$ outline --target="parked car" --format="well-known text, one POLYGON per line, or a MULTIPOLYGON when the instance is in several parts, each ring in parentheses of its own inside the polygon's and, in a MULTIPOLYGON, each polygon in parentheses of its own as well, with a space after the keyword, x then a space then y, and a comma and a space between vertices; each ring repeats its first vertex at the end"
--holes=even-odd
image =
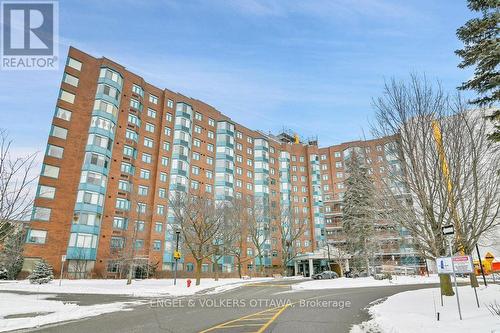
POLYGON ((312 278, 315 279, 333 279, 338 278, 338 274, 336 272, 332 271, 323 271, 323 272, 312 275, 312 278))

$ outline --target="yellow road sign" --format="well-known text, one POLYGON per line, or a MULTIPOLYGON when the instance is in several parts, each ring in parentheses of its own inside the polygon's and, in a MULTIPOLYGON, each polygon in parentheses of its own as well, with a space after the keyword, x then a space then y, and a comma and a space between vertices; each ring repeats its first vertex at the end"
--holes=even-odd
POLYGON ((181 253, 179 251, 175 251, 173 255, 174 259, 180 259, 181 257, 181 253))

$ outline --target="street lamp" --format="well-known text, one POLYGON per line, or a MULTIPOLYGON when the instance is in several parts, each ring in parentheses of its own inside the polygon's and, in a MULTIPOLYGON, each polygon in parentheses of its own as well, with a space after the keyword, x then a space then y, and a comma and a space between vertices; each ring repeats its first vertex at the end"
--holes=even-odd
POLYGON ((179 242, 180 230, 177 230, 175 231, 176 235, 176 248, 174 254, 175 265, 174 272, 174 286, 176 285, 176 281, 178 265, 178 259, 180 259, 180 254, 178 250, 179 246, 179 242))

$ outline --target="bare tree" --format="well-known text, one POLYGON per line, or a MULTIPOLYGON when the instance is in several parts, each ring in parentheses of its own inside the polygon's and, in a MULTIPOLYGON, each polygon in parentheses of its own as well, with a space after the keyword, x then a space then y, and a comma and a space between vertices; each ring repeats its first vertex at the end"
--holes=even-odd
MULTIPOLYGON (((498 218, 500 206, 500 180, 496 169, 499 164, 499 156, 498 145, 486 140, 487 123, 482 110, 467 110, 467 105, 458 97, 451 97, 442 90, 440 86, 433 86, 424 78, 413 75, 409 83, 404 83, 393 80, 385 85, 384 96, 375 100, 376 122, 373 127, 373 133, 377 136, 394 136, 394 142, 385 146, 388 171, 380 201, 395 219, 410 232, 422 256, 431 260, 447 254, 447 246, 440 227, 451 224, 455 225, 456 235, 453 245, 454 250, 470 254, 481 235, 500 223, 498 218)), ((442 295, 453 295, 449 275, 440 275, 442 295)))
POLYGON ((181 232, 183 240, 183 246, 189 250, 196 262, 196 268, 195 272, 196 280, 196 285, 200 285, 200 280, 203 261, 211 257, 215 254, 217 247, 215 245, 216 237, 223 227, 224 215, 226 211, 225 203, 218 203, 211 197, 206 196, 202 194, 197 195, 189 193, 176 192, 169 195, 169 205, 175 218, 175 225, 181 232))
POLYGON ((250 196, 246 198, 247 216, 247 236, 254 247, 256 252, 255 259, 258 258, 259 264, 259 270, 261 274, 263 273, 265 264, 264 260, 266 253, 265 246, 270 240, 270 223, 266 221, 265 217, 269 215, 269 202, 264 202, 265 198, 258 198, 258 200, 250 196))
POLYGON ((307 214, 303 214, 298 208, 291 205, 282 204, 279 209, 278 217, 279 223, 278 230, 279 230, 281 245, 281 263, 284 276, 288 275, 288 265, 299 253, 299 247, 296 246, 296 241, 300 239, 308 227, 309 223, 303 223, 307 221, 307 214))
POLYGON ((151 221, 151 210, 145 203, 141 203, 136 189, 131 183, 129 193, 130 210, 127 215, 129 222, 128 228, 133 227, 121 238, 122 242, 117 246, 112 248, 111 251, 112 260, 114 264, 118 265, 119 273, 119 278, 122 278, 124 273, 126 273, 127 285, 131 284, 132 280, 135 276, 135 271, 138 265, 145 265, 142 261, 137 259, 137 245, 139 226, 138 221, 151 221), (131 223, 134 219, 135 221, 131 223))
POLYGON ((31 210, 33 203, 33 198, 31 194, 32 186, 38 175, 33 174, 33 170, 36 165, 36 153, 30 154, 23 157, 13 157, 11 152, 12 142, 9 138, 6 130, 0 128, 0 243, 15 229, 12 226, 13 222, 25 220, 30 216, 31 210))
POLYGON ((253 201, 248 199, 246 196, 242 198, 233 198, 230 207, 230 213, 231 225, 229 230, 229 234, 232 235, 232 245, 227 248, 231 256, 236 257, 238 274, 241 279, 242 276, 242 265, 246 262, 252 260, 254 256, 247 256, 244 250, 249 228, 248 229, 249 220, 252 216, 250 213, 253 208, 253 201))
MULTIPOLYGON (((242 231, 241 221, 237 217, 235 207, 233 207, 234 202, 226 202, 222 208, 224 209, 221 228, 219 228, 214 240, 215 251, 213 256, 214 270, 214 275, 215 281, 218 281, 219 275, 219 262, 226 256, 233 256, 237 257, 239 264, 241 261, 242 231)), ((239 270, 238 271, 241 278, 241 266, 238 265, 239 270)))

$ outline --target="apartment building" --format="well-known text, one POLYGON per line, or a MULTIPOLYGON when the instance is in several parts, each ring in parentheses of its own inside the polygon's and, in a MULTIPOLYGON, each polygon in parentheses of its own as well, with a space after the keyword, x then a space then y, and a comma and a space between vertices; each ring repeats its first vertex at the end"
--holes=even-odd
MULTIPOLYGON (((246 128, 205 103, 168 90, 155 87, 122 66, 106 58, 95 58, 75 48, 70 48, 50 131, 25 249, 26 268, 41 258, 48 260, 58 273, 61 268, 61 256, 66 256, 68 272, 78 276, 114 277, 120 275, 120 263, 132 253, 135 262, 158 263, 157 270, 168 272, 174 268, 173 254, 175 247, 174 218, 168 206, 168 194, 178 191, 203 192, 217 200, 228 200, 249 195, 269 209, 262 220, 269 224, 264 259, 259 261, 250 242, 245 244, 243 273, 249 274, 259 266, 280 268, 280 234, 276 227, 277 219, 270 211, 289 204, 302 215, 307 228, 296 244, 301 253, 311 252, 329 242, 333 244, 341 240, 341 215, 339 211, 342 198, 343 160, 350 149, 363 149, 373 163, 374 176, 383 175, 384 146, 393 142, 389 139, 355 142, 319 149, 317 141, 303 142, 284 133, 277 136, 246 128)), ((381 248, 381 259, 397 262, 403 251, 389 241, 393 235, 384 229, 379 235, 387 240, 387 245, 381 248)), ((194 262, 187 252, 179 264, 179 270, 188 274, 194 270, 194 262)), ((235 271, 235 259, 227 256, 219 264, 221 271, 230 273, 235 271)), ((202 267, 203 272, 210 272, 214 266, 208 260, 202 267)))

